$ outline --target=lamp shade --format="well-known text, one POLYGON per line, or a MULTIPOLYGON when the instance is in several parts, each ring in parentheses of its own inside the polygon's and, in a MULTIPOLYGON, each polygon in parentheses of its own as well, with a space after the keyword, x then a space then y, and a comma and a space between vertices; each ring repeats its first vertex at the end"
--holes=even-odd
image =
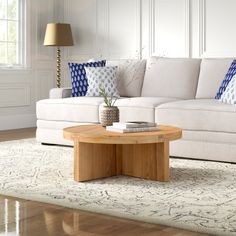
POLYGON ((45 36, 44 41, 44 45, 47 46, 71 46, 73 45, 73 41, 71 29, 70 24, 54 23, 51 23, 47 24, 45 36))

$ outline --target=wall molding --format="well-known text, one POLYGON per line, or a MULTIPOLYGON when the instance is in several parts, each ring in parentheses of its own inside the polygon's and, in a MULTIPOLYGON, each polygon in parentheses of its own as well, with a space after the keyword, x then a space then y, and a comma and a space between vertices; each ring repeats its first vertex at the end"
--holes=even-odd
POLYGON ((136 23, 136 44, 137 42, 136 49, 136 59, 141 59, 142 57, 142 0, 136 0, 136 20, 137 18, 136 23))
POLYGON ((27 63, 27 67, 23 69, 5 69, 0 70, 0 116, 0 130, 5 130, 32 127, 36 127, 36 122, 35 105, 38 99, 42 98, 36 95, 43 93, 44 98, 48 98, 49 89, 47 85, 48 81, 52 81, 54 78, 53 74, 47 72, 50 71, 55 71, 55 55, 52 47, 47 49, 41 44, 44 37, 46 24, 50 22, 54 22, 54 19, 56 4, 58 0, 47 0, 35 1, 25 0, 27 3, 26 18, 27 16, 26 28, 26 43, 27 63), (47 71, 44 75, 48 78, 44 81, 39 75, 40 71, 47 71), (37 86, 41 83, 41 88, 37 86), (36 74, 38 70, 39 74, 36 74))
POLYGON ((190 17, 191 19, 190 12, 190 0, 185 0, 185 55, 186 57, 190 57, 191 55, 191 42, 190 38, 191 40, 190 27, 191 21, 190 17))
POLYGON ((198 15, 199 13, 198 20, 198 25, 199 43, 199 57, 203 57, 206 52, 206 14, 206 0, 198 0, 199 8, 199 10, 198 15))
MULTIPOLYGON (((110 59, 128 59, 126 58, 140 59, 142 56, 142 7, 142 0, 135 0, 136 10, 136 14, 135 12, 136 17, 135 26, 136 30, 135 45, 135 51, 133 51, 130 55, 130 52, 125 55, 122 55, 118 53, 112 52, 110 48, 108 46, 105 50, 106 52, 106 56, 110 59)), ((106 12, 106 30, 105 28, 107 42, 109 43, 111 41, 110 34, 110 17, 111 19, 110 12, 110 0, 106 0, 106 8, 105 6, 106 12)))
MULTIPOLYGON (((93 41, 89 35, 87 37, 89 41, 86 47, 79 45, 79 48, 65 49, 64 60, 70 60, 83 61, 92 58, 123 59, 128 58, 145 58, 152 55, 167 56, 201 57, 218 55, 224 57, 234 55, 234 46, 229 46, 224 50, 223 40, 222 43, 222 48, 219 44, 221 41, 214 47, 209 40, 213 41, 211 36, 217 34, 216 30, 211 34, 208 23, 214 26, 214 21, 215 15, 213 5, 217 5, 218 13, 222 4, 222 16, 223 27, 227 25, 227 21, 223 20, 228 16, 223 11, 224 3, 216 2, 208 0, 183 0, 178 2, 178 6, 174 0, 173 4, 176 4, 177 9, 176 13, 166 12, 166 14, 172 14, 171 19, 174 28, 176 18, 176 25, 180 30, 176 32, 173 30, 173 36, 179 41, 172 44, 171 39, 165 45, 165 38, 158 35, 166 29, 158 29, 156 24, 159 24, 159 18, 163 23, 163 28, 165 27, 165 15, 158 16, 160 7, 168 11, 167 7, 172 5, 172 1, 158 0, 133 0, 129 2, 129 12, 124 13, 126 18, 132 17, 132 23, 127 22, 127 27, 122 21, 122 15, 118 18, 117 14, 110 15, 117 10, 122 13, 123 2, 117 3, 113 0, 87 0, 85 4, 85 9, 91 16, 91 25, 88 24, 89 29, 94 37, 93 41), (126 29, 129 27, 133 35, 127 39, 127 46, 122 37, 115 33, 112 27, 119 26, 119 19, 126 29), (175 50, 174 45, 180 45, 180 48, 175 50), (133 40, 133 45, 130 44, 129 38, 133 40), (117 41, 112 38, 113 35, 117 37, 117 41), (120 48, 116 50, 116 45, 120 48), (82 46, 82 51, 79 50, 82 46), (168 49, 168 43, 170 46, 168 49)), ((83 0, 75 0, 71 1, 61 0, 53 0, 63 2, 60 6, 64 9, 59 11, 64 13, 66 21, 71 20, 76 27, 75 13, 77 12, 73 5, 74 2, 76 6, 83 5, 83 0), (72 9, 74 14, 70 15, 72 9)), ((168 25, 168 29, 167 36, 172 35, 171 30, 171 25, 168 25)), ((221 39, 231 43, 233 45, 233 40, 227 40, 222 37, 221 39)), ((232 8, 236 5, 231 1, 232 8)), ((216 22, 221 22, 221 19, 217 19, 216 22)), ((86 40, 86 36, 82 39, 86 40)))
MULTIPOLYGON (((207 0, 198 0, 198 4, 199 8, 198 14, 199 26, 198 24, 199 44, 199 56, 200 58, 209 57, 235 57, 236 53, 236 48, 227 48, 227 50, 225 46, 222 42, 222 47, 223 48, 219 47, 208 49, 210 48, 206 46, 211 44, 206 42, 208 42, 208 38, 211 33, 210 26, 207 29, 207 22, 208 24, 207 18, 206 16, 210 17, 214 19, 215 19, 216 16, 210 14, 208 11, 211 6, 207 5, 207 0)), ((230 28, 231 27, 226 24, 225 23, 225 27, 229 27, 229 30, 230 28)), ((230 31, 232 30, 230 30, 229 35, 233 34, 235 33, 230 31)), ((230 42, 230 44, 234 45, 234 42, 230 42)), ((224 43, 227 45, 227 42, 224 43)), ((231 6, 234 7, 236 6, 231 6)))
POLYGON ((155 0, 149 0, 149 56, 153 56, 151 55, 155 54, 155 0))
POLYGON ((16 129, 32 127, 36 127, 36 114, 25 114, 19 115, 21 114, 18 114, 14 115, 4 115, 0 116, 0 130, 5 130, 16 129))
MULTIPOLYGON (((135 31, 136 35, 135 39, 135 50, 130 51, 126 53, 124 52, 117 52, 109 45, 111 41, 111 34, 110 30, 112 26, 110 25, 111 19, 110 11, 111 7, 111 0, 104 0, 102 1, 94 0, 90 3, 94 6, 95 23, 94 21, 96 34, 94 37, 94 49, 86 53, 82 52, 73 54, 70 53, 70 49, 66 48, 64 50, 64 55, 63 59, 66 60, 84 61, 90 58, 98 58, 117 59, 134 58, 138 59, 143 57, 142 38, 142 31, 143 33, 142 24, 142 0, 135 0, 134 6, 136 9, 136 18, 135 25, 136 29, 135 31), (106 39, 107 44, 99 39, 100 30, 102 30, 103 35, 106 39), (103 9, 101 14, 101 8, 103 9)), ((149 56, 154 55, 158 55, 161 53, 156 51, 157 49, 158 40, 156 40, 158 36, 155 30, 155 23, 157 15, 156 11, 156 7, 158 4, 158 0, 148 0, 149 10, 148 18, 149 23, 148 30, 149 34, 149 38, 147 47, 147 51, 149 56)), ((190 8, 191 0, 183 0, 184 14, 184 35, 183 37, 185 41, 184 43, 185 47, 183 54, 186 58, 191 56, 191 38, 190 31, 191 23, 190 8)), ((63 19, 67 21, 70 19, 70 14, 69 14, 71 2, 63 0, 64 15, 63 19)))
MULTIPOLYGON (((156 14, 155 9, 157 5, 158 7, 158 0, 149 0, 149 56, 156 55, 160 55, 159 54, 160 53, 156 52, 157 43, 156 42, 156 38, 157 36, 155 30, 155 23, 157 15, 156 14)), ((191 41, 190 29, 191 25, 190 14, 190 0, 185 0, 184 7, 185 17, 184 15, 185 20, 184 25, 185 23, 185 30, 184 34, 185 42, 185 53, 184 51, 185 57, 191 57, 191 44, 190 39, 191 41)), ((161 55, 159 56, 167 56, 165 55, 161 55)))
MULTIPOLYGON (((107 35, 106 34, 108 44, 110 41, 110 16, 109 12, 110 14, 109 8, 110 10, 110 0, 107 0, 106 3, 106 19, 107 23, 106 25, 106 29, 105 31, 107 35)), ((108 47, 104 50, 106 51, 108 56, 110 57, 111 53, 110 52, 110 48, 108 47)))
POLYGON ((17 107, 30 106, 31 100, 30 91, 30 84, 28 83, 14 84, 16 83, 1 83, 0 86, 0 108, 17 107))

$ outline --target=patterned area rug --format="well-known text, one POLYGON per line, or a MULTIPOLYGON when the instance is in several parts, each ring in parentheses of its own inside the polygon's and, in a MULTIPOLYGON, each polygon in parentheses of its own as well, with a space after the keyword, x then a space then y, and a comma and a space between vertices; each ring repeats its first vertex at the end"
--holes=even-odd
POLYGON ((49 146, 43 146, 35 141, 35 139, 24 140, 5 142, 0 143, 0 194, 12 196, 70 207, 95 212, 152 223, 156 223, 201 232, 219 235, 236 235, 236 165, 220 163, 178 159, 171 159, 170 163, 171 167, 171 182, 165 183, 151 181, 130 177, 120 176, 82 183, 75 182, 73 179, 73 149, 69 147, 49 146))

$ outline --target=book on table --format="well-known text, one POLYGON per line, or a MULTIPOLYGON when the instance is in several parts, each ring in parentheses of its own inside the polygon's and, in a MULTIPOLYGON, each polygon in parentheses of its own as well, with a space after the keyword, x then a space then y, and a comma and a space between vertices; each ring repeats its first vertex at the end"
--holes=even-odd
POLYGON ((150 122, 143 122, 139 121, 141 122, 123 122, 125 123, 118 122, 114 122, 112 126, 107 126, 106 129, 108 131, 123 133, 141 132, 145 132, 156 131, 158 130, 156 123, 150 122))
POLYGON ((124 129, 129 128, 141 128, 152 127, 156 127, 156 123, 152 122, 138 121, 129 121, 125 122, 113 122, 113 127, 116 128, 124 129))

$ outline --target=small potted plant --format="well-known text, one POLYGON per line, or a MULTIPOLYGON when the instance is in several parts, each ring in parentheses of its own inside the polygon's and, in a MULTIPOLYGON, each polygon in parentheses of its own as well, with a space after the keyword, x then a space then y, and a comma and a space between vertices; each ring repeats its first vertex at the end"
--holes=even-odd
POLYGON ((108 96, 105 90, 105 88, 100 87, 99 89, 99 93, 102 98, 103 96, 104 102, 107 105, 103 106, 103 107, 100 112, 100 122, 104 127, 106 126, 110 126, 114 123, 112 122, 119 122, 119 110, 117 106, 114 106, 115 103, 117 99, 117 97, 112 97, 114 96, 108 97, 108 96))

